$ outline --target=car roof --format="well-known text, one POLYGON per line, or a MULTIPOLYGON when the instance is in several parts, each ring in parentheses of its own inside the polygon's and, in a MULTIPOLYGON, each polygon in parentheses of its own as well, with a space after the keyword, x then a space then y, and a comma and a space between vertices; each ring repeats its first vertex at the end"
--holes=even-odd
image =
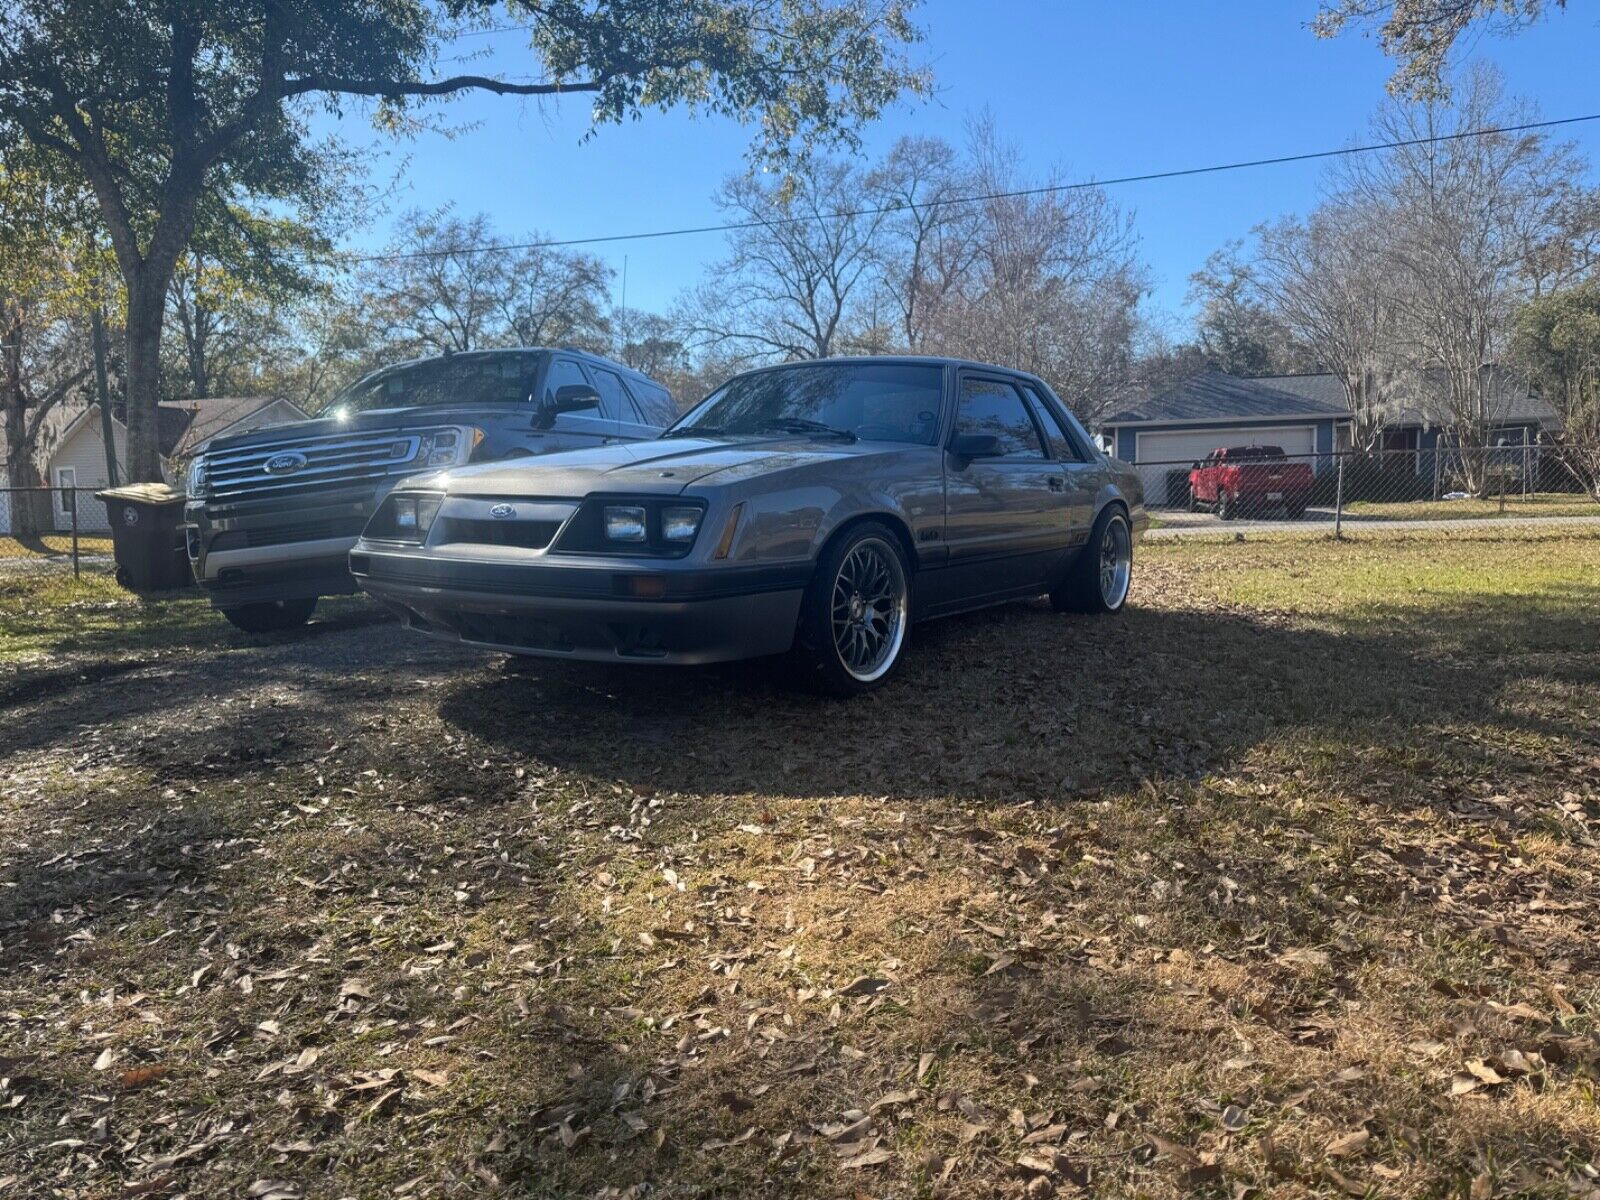
POLYGON ((447 354, 427 355, 386 365, 371 372, 364 379, 430 362, 479 358, 508 354, 566 354, 653 383, 657 382, 636 369, 596 353, 571 346, 524 346, 520 345, 451 352, 447 354))
POLYGON ((1040 381, 1038 376, 1024 370, 950 356, 898 354, 894 355, 843 355, 812 359, 804 359, 754 368, 738 373, 746 375, 769 371, 825 365, 838 366, 882 365, 919 365, 964 368, 1004 374, 1027 380, 1040 381))

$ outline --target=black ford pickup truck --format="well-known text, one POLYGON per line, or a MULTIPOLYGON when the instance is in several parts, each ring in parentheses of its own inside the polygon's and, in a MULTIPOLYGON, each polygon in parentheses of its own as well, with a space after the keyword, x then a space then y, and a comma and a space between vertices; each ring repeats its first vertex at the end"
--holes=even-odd
POLYGON ((346 556, 375 508, 403 477, 419 472, 657 436, 677 415, 667 389, 621 364, 582 351, 521 348, 462 353, 398 364, 368 375, 335 398, 321 418, 217 438, 189 465, 185 514, 188 553, 198 583, 227 620, 250 633, 292 627, 308 620, 320 596, 356 592, 346 556))

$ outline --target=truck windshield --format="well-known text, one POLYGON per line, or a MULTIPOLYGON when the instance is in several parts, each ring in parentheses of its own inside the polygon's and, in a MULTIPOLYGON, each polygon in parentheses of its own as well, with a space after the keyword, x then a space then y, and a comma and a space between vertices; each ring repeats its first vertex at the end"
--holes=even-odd
POLYGON ((937 434, 943 387, 943 368, 936 364, 888 363, 826 363, 783 367, 736 377, 705 399, 676 424, 667 436, 732 436, 783 433, 852 436, 861 440, 932 444, 937 434))
POLYGON ((330 413, 351 414, 379 409, 432 406, 522 403, 530 398, 542 355, 536 352, 505 351, 463 354, 429 359, 380 370, 361 379, 334 398, 327 408, 330 413))

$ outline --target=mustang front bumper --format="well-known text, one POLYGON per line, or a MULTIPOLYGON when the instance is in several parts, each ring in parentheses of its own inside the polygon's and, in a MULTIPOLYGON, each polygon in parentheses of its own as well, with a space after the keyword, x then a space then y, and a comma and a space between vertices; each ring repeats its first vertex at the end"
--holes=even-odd
POLYGON ((536 563, 511 558, 467 559, 363 541, 352 551, 348 566, 360 586, 396 611, 408 627, 439 638, 522 655, 578 659, 692 665, 784 653, 792 644, 803 594, 813 569, 809 562, 771 566, 703 568, 599 558, 542 556, 536 563))

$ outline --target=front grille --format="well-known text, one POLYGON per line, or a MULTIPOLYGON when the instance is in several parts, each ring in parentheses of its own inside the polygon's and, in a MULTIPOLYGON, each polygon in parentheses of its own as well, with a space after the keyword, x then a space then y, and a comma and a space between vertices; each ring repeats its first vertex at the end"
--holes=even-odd
POLYGON ((369 434, 338 434, 214 452, 205 455, 208 501, 228 503, 259 496, 281 498, 360 481, 377 482, 394 474, 415 473, 420 467, 414 462, 421 436, 415 432, 400 434, 381 431, 369 434), (290 470, 270 474, 267 464, 293 456, 305 460, 290 470))
POLYGON ((359 536, 366 522, 365 516, 358 516, 251 529, 227 531, 217 534, 210 543, 210 552, 282 545, 337 538, 351 538, 359 536))
POLYGON ((472 519, 450 518, 442 521, 440 531, 434 535, 434 544, 465 543, 482 545, 505 546, 539 550, 547 547, 560 527, 559 521, 476 520, 472 519))

